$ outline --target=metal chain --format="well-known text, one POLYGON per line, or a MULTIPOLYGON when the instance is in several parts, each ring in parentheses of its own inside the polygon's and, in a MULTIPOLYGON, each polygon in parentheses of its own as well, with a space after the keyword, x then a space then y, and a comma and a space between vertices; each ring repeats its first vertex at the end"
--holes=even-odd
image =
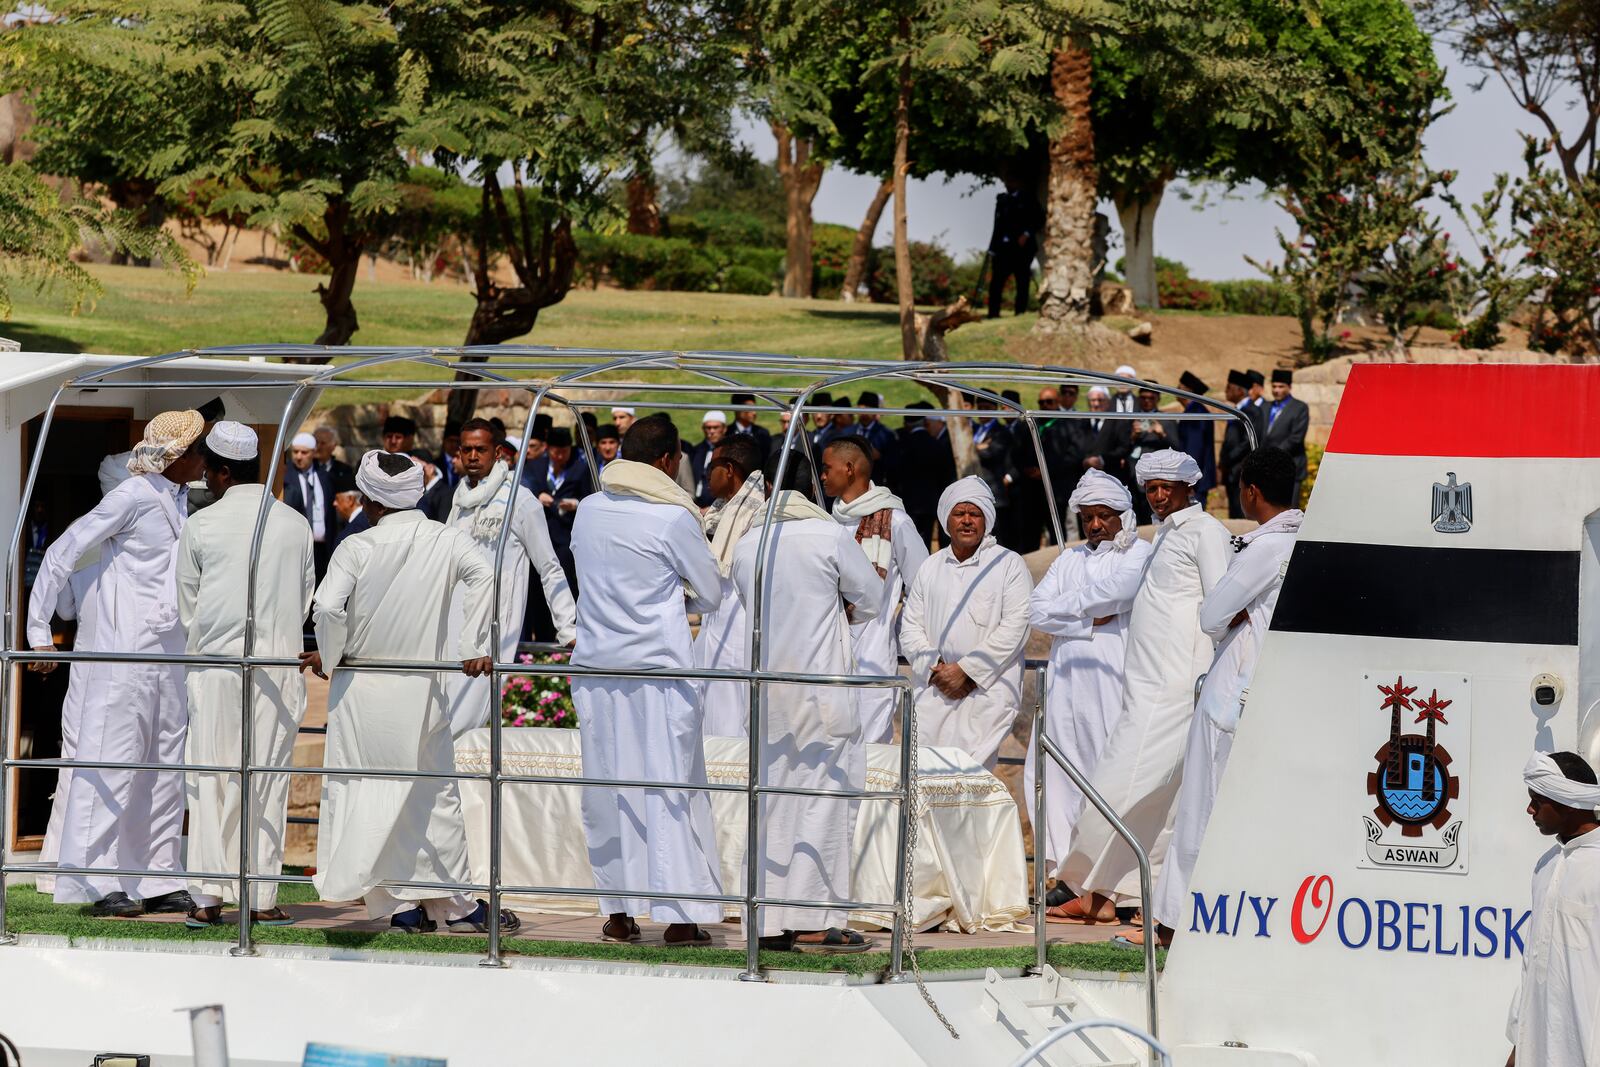
POLYGON ((907 740, 911 753, 911 783, 907 793, 911 803, 911 810, 907 825, 906 852, 900 861, 907 865, 903 898, 899 903, 904 941, 903 955, 910 960, 914 979, 922 999, 953 1039, 959 1040, 961 1035, 937 1005, 928 988, 920 970, 914 938, 913 912, 915 864, 921 812, 921 793, 917 778, 918 760, 918 735, 914 703, 903 727, 910 735, 907 740))

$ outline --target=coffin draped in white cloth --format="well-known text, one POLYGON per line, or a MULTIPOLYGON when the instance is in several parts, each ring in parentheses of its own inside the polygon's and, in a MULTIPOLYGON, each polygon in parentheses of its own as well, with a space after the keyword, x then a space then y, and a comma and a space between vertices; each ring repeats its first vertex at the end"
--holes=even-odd
MULTIPOLYGON (((1004 784, 956 748, 922 748, 918 755, 922 816, 915 864, 913 917, 917 928, 968 932, 1013 930, 1028 917, 1024 848, 1015 804, 1004 784)), ((503 884, 587 888, 593 883, 580 816, 580 786, 506 783, 504 790, 502 874, 503 884)), ((862 901, 891 902, 893 894, 898 823, 894 801, 863 801, 856 827, 853 896, 862 901)), ((503 735, 502 774, 580 777, 582 773, 578 730, 506 729, 503 735)), ((722 791, 711 794, 723 880, 730 894, 743 894, 746 823, 744 794, 722 791)), ((488 785, 480 780, 461 783, 473 881, 484 885, 488 877, 488 785)), ((711 737, 704 743, 710 783, 745 785, 749 753, 745 739, 711 737)), ((571 915, 597 914, 594 897, 506 895, 506 906, 522 910, 571 915)), ((899 748, 888 745, 867 745, 867 790, 888 791, 899 787, 899 748)), ((456 743, 456 770, 487 774, 490 760, 490 730, 466 732, 456 743)), ((888 911, 862 911, 851 916, 858 925, 887 928, 892 918, 888 911)))

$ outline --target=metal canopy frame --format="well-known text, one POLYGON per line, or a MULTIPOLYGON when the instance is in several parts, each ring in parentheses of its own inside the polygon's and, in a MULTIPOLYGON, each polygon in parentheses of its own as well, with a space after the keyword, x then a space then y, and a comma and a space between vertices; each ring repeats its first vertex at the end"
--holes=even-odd
MULTIPOLYGON (((262 774, 328 774, 486 781, 489 785, 490 855, 488 885, 386 882, 385 886, 489 893, 490 927, 484 966, 502 966, 499 903, 504 892, 600 897, 595 888, 503 886, 501 875, 501 786, 509 784, 565 784, 745 792, 747 797, 746 884, 742 895, 669 893, 637 887, 607 890, 606 895, 713 901, 743 907, 747 946, 744 979, 759 980, 759 909, 768 906, 893 910, 889 981, 901 980, 911 918, 909 866, 916 839, 915 714, 910 682, 902 676, 812 675, 764 670, 764 571, 774 498, 760 536, 754 582, 763 592, 749 610, 753 670, 638 671, 493 662, 490 691, 491 761, 488 773, 422 772, 367 768, 299 768, 258 765, 251 750, 250 714, 241 714, 240 763, 228 766, 9 758, 8 730, 13 668, 29 662, 121 662, 233 668, 243 675, 241 711, 250 709, 255 669, 296 666, 298 661, 255 655, 255 588, 259 551, 272 494, 264 493, 253 532, 243 655, 203 656, 92 652, 37 652, 17 646, 19 547, 46 442, 62 397, 82 390, 271 389, 288 391, 263 483, 270 486, 280 473, 294 414, 328 389, 500 389, 529 394, 524 441, 547 400, 569 409, 598 486, 594 449, 580 411, 619 404, 615 397, 650 397, 655 408, 701 410, 704 403, 671 398, 680 394, 724 392, 753 394, 755 403, 716 405, 724 410, 790 413, 775 479, 780 485, 798 445, 816 471, 809 434, 800 433, 808 414, 836 413, 1017 420, 1027 427, 1037 457, 1055 542, 1067 544, 1037 421, 1080 418, 1139 419, 1150 413, 1034 409, 1006 399, 999 385, 1132 387, 1204 406, 1204 411, 1159 414, 1164 421, 1240 422, 1254 448, 1255 427, 1239 408, 1185 390, 1079 368, 1001 362, 931 362, 801 357, 745 351, 572 348, 538 346, 424 347, 242 345, 184 350, 89 371, 60 385, 45 413, 7 549, 0 698, 0 811, 4 811, 9 775, 13 770, 68 767, 235 774, 241 778, 240 867, 234 872, 141 871, 7 863, 0 849, 0 873, 170 875, 238 882, 241 911, 248 907, 252 882, 309 882, 306 876, 251 872, 252 776, 262 774), (497 709, 503 677, 517 675, 748 681, 751 688, 748 779, 744 787, 502 774, 502 722, 497 709), (771 683, 895 688, 903 709, 899 790, 893 791, 791 789, 761 784, 761 686, 771 683), (759 797, 765 795, 831 796, 840 800, 893 800, 899 805, 899 857, 894 902, 782 901, 759 895, 759 797), (191 377, 149 381, 145 370, 190 357, 252 361, 355 357, 296 380, 191 377), (936 408, 850 407, 813 403, 816 393, 882 381, 910 381, 956 401, 936 408), (369 373, 398 365, 451 371, 452 380, 372 378, 369 373), (691 376, 695 383, 648 380, 659 373, 691 376), (993 410, 966 406, 965 401, 993 403, 993 410), (599 389, 613 399, 590 398, 599 389)), ((337 669, 360 671, 459 670, 458 661, 341 663, 337 669)), ((511 526, 504 523, 495 549, 494 602, 499 603, 501 570, 511 526)), ((1037 710, 1036 753, 1067 763, 1046 736, 1037 710)), ((1097 805, 1147 867, 1143 850, 1100 799, 1097 805)), ((240 921, 235 955, 255 955, 250 922, 240 921)), ((1146 950, 1151 1032, 1155 1031, 1153 945, 1146 950)), ((508 507, 515 508, 527 454, 517 456, 508 507)), ((500 649, 498 610, 491 613, 491 650, 500 649)), ((4 894, 0 892, 0 944, 16 940, 5 931, 4 894)), ((1036 775, 1036 814, 1043 811, 1043 766, 1036 775)), ((1041 856, 1043 828, 1035 822, 1035 856, 1041 856)))

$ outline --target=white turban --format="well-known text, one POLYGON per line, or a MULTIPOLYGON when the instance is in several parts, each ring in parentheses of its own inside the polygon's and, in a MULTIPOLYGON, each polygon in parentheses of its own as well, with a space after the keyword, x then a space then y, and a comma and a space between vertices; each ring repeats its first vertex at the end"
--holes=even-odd
POLYGON ((976 476, 967 476, 949 485, 940 496, 937 506, 937 516, 941 526, 948 534, 950 514, 957 504, 970 503, 978 507, 985 519, 985 535, 993 535, 996 516, 995 500, 991 489, 984 480, 976 476))
POLYGON ((1201 479, 1201 471, 1195 460, 1185 452, 1168 448, 1145 453, 1138 460, 1135 473, 1138 485, 1142 487, 1149 481, 1154 480, 1183 482, 1192 486, 1201 479))
POLYGON ((422 468, 407 455, 387 453, 381 450, 371 450, 364 454, 355 475, 357 486, 367 499, 387 508, 406 509, 415 507, 420 499, 424 489, 422 468), (392 455, 391 464, 398 467, 403 461, 404 469, 392 474, 383 469, 379 460, 392 455))
POLYGON ((134 448, 126 467, 132 475, 161 473, 174 461, 184 454, 204 429, 204 418, 195 410, 161 412, 146 425, 143 438, 134 448))
POLYGON ((102 459, 97 472, 98 480, 102 495, 107 494, 119 484, 133 476, 128 466, 133 452, 127 451, 108 455, 102 459))
POLYGON ((1130 365, 1120 365, 1115 372, 1115 376, 1131 379, 1137 379, 1138 376, 1136 370, 1130 365))
POLYGON ((1068 507, 1070 514, 1078 514, 1083 506, 1092 505, 1111 507, 1120 513, 1122 528, 1114 540, 1115 548, 1126 549, 1137 537, 1137 521, 1132 509, 1132 495, 1121 480, 1100 470, 1091 468, 1086 470, 1069 498, 1068 507))
POLYGON ((726 424, 728 420, 726 413, 720 410, 710 410, 705 413, 702 419, 702 424, 710 423, 714 422, 726 424))
POLYGON ((1102 385, 1094 385, 1089 388, 1086 396, 1093 397, 1097 395, 1102 397, 1109 398, 1111 394, 1109 389, 1102 385))
POLYGON ((315 449, 317 443, 313 434, 303 432, 295 434, 290 443, 291 448, 315 449))
POLYGON ((205 439, 207 447, 216 455, 226 459, 243 461, 255 458, 258 454, 258 436, 254 430, 243 424, 231 421, 220 421, 215 424, 205 439))
POLYGON ((1533 753, 1523 771, 1523 779, 1529 790, 1536 794, 1566 806, 1600 814, 1600 786, 1569 779, 1551 757, 1541 753, 1533 753))

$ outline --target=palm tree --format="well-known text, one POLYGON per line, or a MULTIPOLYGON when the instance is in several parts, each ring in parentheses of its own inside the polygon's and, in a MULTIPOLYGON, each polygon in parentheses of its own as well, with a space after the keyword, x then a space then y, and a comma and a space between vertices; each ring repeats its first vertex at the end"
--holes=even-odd
POLYGON ((1410 696, 1416 691, 1416 686, 1405 687, 1403 677, 1398 677, 1393 687, 1378 685, 1385 698, 1380 708, 1391 710, 1391 722, 1388 758, 1385 773, 1385 786, 1396 789, 1404 787, 1400 740, 1401 710, 1411 710, 1413 706, 1410 696))
POLYGON ((1440 700, 1436 688, 1429 697, 1417 703, 1418 716, 1416 722, 1426 722, 1426 732, 1423 750, 1423 799, 1434 800, 1435 722, 1447 723, 1442 711, 1452 704, 1452 700, 1440 700))
POLYGON ((1093 243, 1098 176, 1091 112, 1092 62, 1086 42, 1070 36, 1052 58, 1050 88, 1063 116, 1060 131, 1049 144, 1049 170, 1038 330, 1048 332, 1082 328, 1089 324, 1093 281, 1093 243))

